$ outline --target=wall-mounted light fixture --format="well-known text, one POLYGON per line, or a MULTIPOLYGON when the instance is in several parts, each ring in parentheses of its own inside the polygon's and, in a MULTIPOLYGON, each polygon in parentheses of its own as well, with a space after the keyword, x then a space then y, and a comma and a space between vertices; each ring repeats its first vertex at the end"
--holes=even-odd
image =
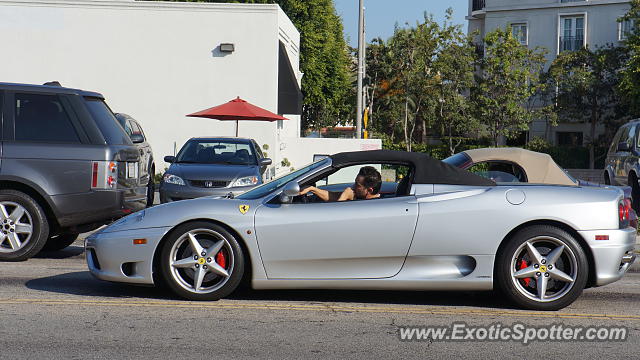
POLYGON ((234 52, 235 48, 234 44, 232 43, 221 43, 220 46, 220 51, 226 53, 230 53, 234 52))

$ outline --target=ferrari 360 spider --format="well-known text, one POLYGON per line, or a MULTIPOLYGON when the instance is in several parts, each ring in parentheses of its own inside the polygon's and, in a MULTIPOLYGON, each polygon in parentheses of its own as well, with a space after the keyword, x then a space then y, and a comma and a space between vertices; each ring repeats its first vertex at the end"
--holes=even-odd
POLYGON ((85 244, 88 267, 93 275, 104 280, 152 285, 162 281, 179 296, 194 300, 214 300, 230 295, 244 279, 255 289, 360 289, 391 290, 490 290, 496 288, 517 305, 530 309, 555 310, 571 304, 586 287, 605 285, 620 279, 634 260, 635 229, 629 226, 629 204, 623 200, 623 192, 615 188, 546 185, 522 183, 499 183, 431 158, 424 154, 380 150, 336 154, 299 169, 233 198, 208 197, 174 202, 149 208, 122 219, 87 238, 85 244), (353 187, 355 177, 362 166, 371 166, 378 170, 386 189, 375 200, 323 201, 311 192, 299 195, 306 186, 339 190, 353 187))

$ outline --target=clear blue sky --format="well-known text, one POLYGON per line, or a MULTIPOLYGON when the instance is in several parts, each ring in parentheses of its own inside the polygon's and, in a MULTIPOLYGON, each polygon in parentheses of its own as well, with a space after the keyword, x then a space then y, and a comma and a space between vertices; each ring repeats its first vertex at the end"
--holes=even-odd
MULTIPOLYGON (((465 17, 468 11, 468 0, 365 0, 366 36, 367 43, 375 38, 380 37, 386 40, 392 35, 396 23, 402 26, 407 22, 412 25, 423 18, 424 11, 433 14, 435 20, 441 23, 444 19, 445 11, 450 6, 453 10, 453 22, 463 24, 463 31, 467 31, 467 24, 465 17)), ((357 46, 358 8, 359 0, 333 0, 337 11, 343 20, 345 35, 351 46, 357 46)))

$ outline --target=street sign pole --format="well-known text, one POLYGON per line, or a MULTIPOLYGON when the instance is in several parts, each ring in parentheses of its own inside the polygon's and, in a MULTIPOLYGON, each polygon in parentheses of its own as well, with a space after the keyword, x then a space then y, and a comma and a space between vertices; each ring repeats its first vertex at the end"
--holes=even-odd
POLYGON ((356 138, 359 139, 362 137, 362 127, 363 105, 363 88, 364 66, 364 58, 365 60, 364 51, 365 46, 364 31, 364 0, 359 0, 359 9, 358 44, 358 61, 357 84, 357 101, 356 124, 356 138))

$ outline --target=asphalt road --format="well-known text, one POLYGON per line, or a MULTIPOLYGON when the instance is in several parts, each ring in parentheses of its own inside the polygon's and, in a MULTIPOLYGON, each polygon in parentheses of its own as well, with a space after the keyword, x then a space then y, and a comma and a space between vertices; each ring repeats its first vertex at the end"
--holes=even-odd
POLYGON ((22 263, 0 263, 0 359, 72 359, 185 358, 201 359, 244 358, 278 359, 335 358, 530 358, 541 359, 551 357, 593 359, 630 357, 637 358, 640 351, 640 272, 631 272, 623 280, 605 287, 586 290, 580 299, 571 306, 557 312, 535 312, 515 309, 492 293, 397 292, 355 291, 251 291, 216 302, 190 302, 177 299, 160 289, 109 283, 94 279, 87 271, 80 241, 61 252, 43 254, 22 263), (624 342, 536 342, 526 345, 517 342, 443 341, 402 342, 398 335, 400 326, 448 326, 460 320, 477 327, 498 322, 506 326, 516 323, 539 326, 557 324, 568 326, 623 326, 628 328, 630 337, 624 342))

